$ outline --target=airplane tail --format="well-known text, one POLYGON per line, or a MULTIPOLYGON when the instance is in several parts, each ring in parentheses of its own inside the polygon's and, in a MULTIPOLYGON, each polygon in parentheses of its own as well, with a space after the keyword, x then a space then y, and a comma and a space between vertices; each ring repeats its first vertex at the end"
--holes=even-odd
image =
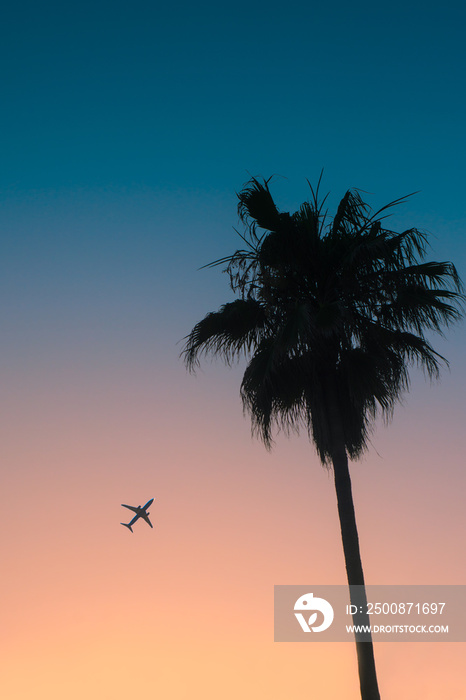
POLYGON ((131 532, 133 532, 132 528, 130 524, 122 523, 121 524, 128 528, 131 532))

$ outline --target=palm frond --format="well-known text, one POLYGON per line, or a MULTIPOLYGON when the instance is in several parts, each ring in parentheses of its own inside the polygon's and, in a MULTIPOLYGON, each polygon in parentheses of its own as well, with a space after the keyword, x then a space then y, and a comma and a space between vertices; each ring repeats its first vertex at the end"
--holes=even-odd
POLYGON ((193 329, 185 339, 185 347, 181 354, 188 369, 192 371, 199 363, 200 356, 204 354, 220 355, 228 365, 238 357, 251 351, 257 343, 260 337, 266 321, 264 309, 255 299, 238 299, 234 301, 224 305, 218 311, 207 314, 193 329))
POLYGON ((254 235, 256 225, 263 229, 274 230, 280 225, 280 215, 269 189, 268 184, 271 178, 260 183, 256 178, 252 178, 248 184, 238 194, 238 214, 242 222, 250 228, 254 235))
POLYGON ((310 370, 309 362, 303 362, 303 358, 299 356, 293 357, 283 356, 279 366, 276 363, 276 351, 273 341, 269 340, 261 343, 251 359, 244 374, 240 392, 243 403, 243 409, 250 415, 253 434, 259 436, 263 441, 266 447, 270 449, 273 443, 272 436, 274 428, 281 429, 288 433, 307 425, 307 413, 302 399, 304 390, 303 379, 310 370))
POLYGON ((347 234, 351 232, 360 234, 365 228, 370 220, 366 214, 369 210, 369 206, 364 203, 358 191, 354 189, 348 190, 339 204, 336 215, 333 220, 331 231, 332 236, 339 234, 347 234))

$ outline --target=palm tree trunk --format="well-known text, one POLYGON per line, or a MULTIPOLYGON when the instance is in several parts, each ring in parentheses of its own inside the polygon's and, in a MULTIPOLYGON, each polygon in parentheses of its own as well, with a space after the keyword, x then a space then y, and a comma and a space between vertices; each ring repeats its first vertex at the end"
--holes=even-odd
MULTIPOLYGON (((353 501, 346 448, 342 447, 334 451, 332 458, 342 539, 349 586, 362 586, 361 593, 357 596, 350 587, 350 599, 352 604, 357 606, 358 611, 353 617, 353 624, 369 626, 370 620, 366 605, 367 601, 365 587, 353 501)), ((362 700, 380 700, 371 635, 369 633, 369 641, 361 641, 355 632, 361 695, 362 700)))

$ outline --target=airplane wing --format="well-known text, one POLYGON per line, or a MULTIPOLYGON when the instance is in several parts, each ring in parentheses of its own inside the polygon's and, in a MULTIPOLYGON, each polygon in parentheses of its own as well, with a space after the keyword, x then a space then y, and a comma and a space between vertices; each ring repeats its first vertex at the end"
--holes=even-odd
POLYGON ((152 529, 153 527, 153 526, 147 514, 146 515, 145 513, 140 516, 141 517, 149 524, 152 529))
POLYGON ((121 504, 123 508, 124 507, 125 507, 131 510, 137 514, 138 508, 130 506, 131 505, 121 504))

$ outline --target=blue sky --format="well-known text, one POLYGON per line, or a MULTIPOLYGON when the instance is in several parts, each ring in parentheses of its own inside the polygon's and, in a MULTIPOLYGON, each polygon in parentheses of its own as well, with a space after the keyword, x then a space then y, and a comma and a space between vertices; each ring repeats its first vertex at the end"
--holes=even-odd
POLYGON ((3 321, 27 334, 39 324, 42 332, 21 345, 34 355, 36 343, 68 327, 67 346, 80 347, 75 335, 86 336, 83 330, 110 334, 104 346, 116 353, 116 327, 120 328, 120 342, 151 345, 147 328, 169 336, 167 355, 198 318, 228 298, 227 280, 215 271, 197 271, 202 264, 232 252, 238 243, 232 228, 237 224, 235 193, 251 175, 276 176, 272 189, 284 210, 296 208, 309 194, 306 177, 315 183, 324 167, 323 191, 331 190, 330 211, 349 186, 361 187, 374 208, 414 190, 421 192, 398 209, 392 220, 394 227, 418 226, 434 233, 432 257, 454 259, 464 277, 466 263, 464 190, 466 98, 462 79, 466 66, 463 31, 466 15, 463 3, 340 3, 237 3, 226 6, 211 2, 171 4, 136 2, 13 3, 3 10, 1 22, 2 108, 0 112, 2 269, 3 321))
POLYGON ((330 187, 361 186, 385 197, 423 188, 436 193, 440 207, 455 211, 464 171, 464 124, 466 100, 461 79, 465 65, 463 33, 466 14, 463 2, 429 3, 279 3, 247 2, 220 4, 211 2, 168 4, 136 2, 13 3, 3 12, 2 23, 2 186, 9 191, 74 188, 139 187, 233 191, 242 185, 248 173, 314 179, 325 166, 330 187))

